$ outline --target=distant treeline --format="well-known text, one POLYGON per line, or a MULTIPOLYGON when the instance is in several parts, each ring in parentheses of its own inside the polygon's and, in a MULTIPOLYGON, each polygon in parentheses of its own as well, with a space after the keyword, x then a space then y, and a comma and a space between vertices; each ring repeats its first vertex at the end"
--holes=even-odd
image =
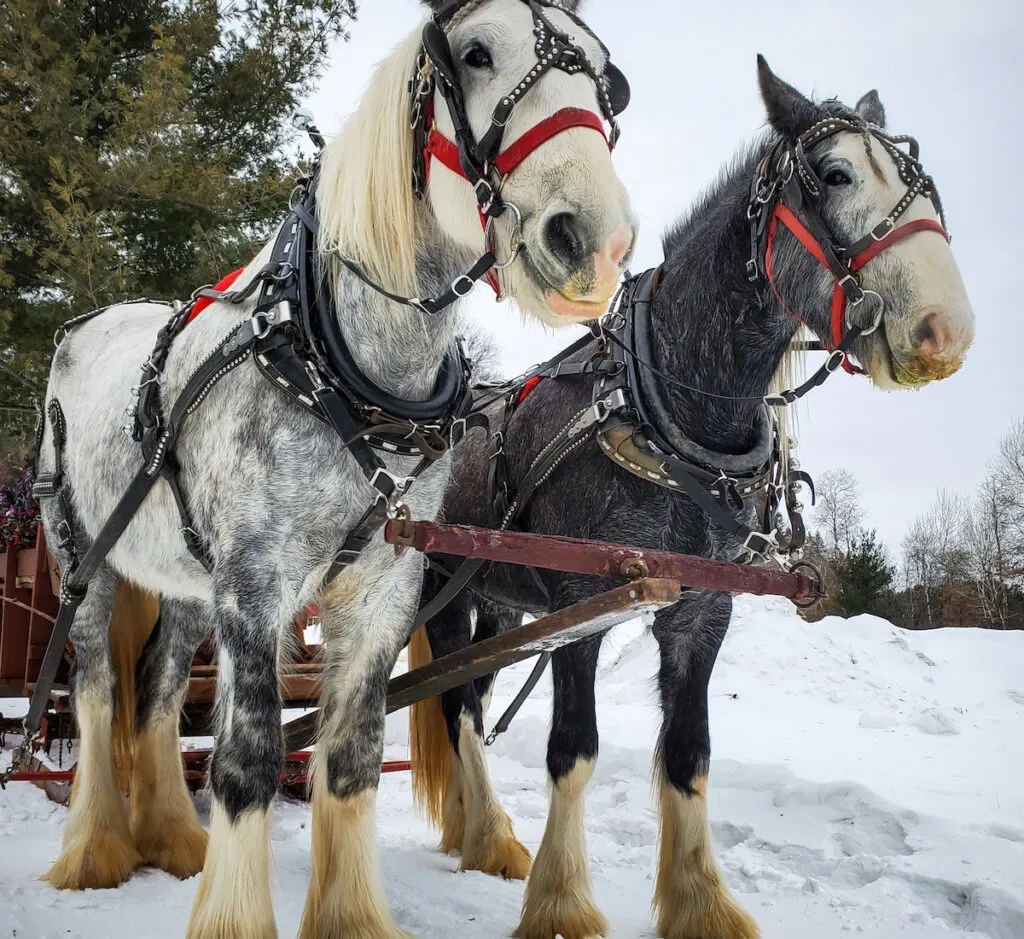
POLYGON ((904 627, 922 629, 944 626, 971 626, 1024 629, 1024 418, 1013 423, 989 464, 985 479, 972 496, 940 489, 931 508, 912 522, 903 541, 898 565, 892 562, 873 531, 865 531, 858 482, 848 470, 828 471, 819 480, 813 532, 808 543, 807 556, 824 567, 831 591, 823 612, 847 615, 870 611, 904 627))

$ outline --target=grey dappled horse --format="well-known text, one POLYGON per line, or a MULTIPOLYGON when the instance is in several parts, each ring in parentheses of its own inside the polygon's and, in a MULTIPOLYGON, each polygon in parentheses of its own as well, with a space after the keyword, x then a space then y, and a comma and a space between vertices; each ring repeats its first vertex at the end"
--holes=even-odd
MULTIPOLYGON (((293 616, 309 602, 320 602, 325 638, 324 720, 315 762, 312 878, 301 929, 303 939, 385 939, 406 934, 392 923, 373 846, 373 809, 381 759, 387 677, 410 632, 421 583, 421 562, 411 554, 399 558, 377 535, 354 564, 322 591, 331 558, 377 495, 337 434, 264 380, 250 358, 218 382, 202 405, 185 420, 175 456, 193 521, 213 560, 210 574, 186 549, 169 487, 158 482, 92 582, 71 629, 77 657, 73 699, 83 748, 61 856, 46 877, 58 887, 115 886, 143 862, 185 877, 203 871, 188 931, 190 939, 267 939, 277 934, 270 898, 269 813, 283 758, 277 666, 293 616), (110 752, 114 673, 107 642, 118 587, 130 582, 160 597, 161 623, 141 656, 130 820, 115 781, 110 752), (182 778, 177 726, 193 653, 212 625, 218 645, 218 740, 211 764, 212 822, 208 845, 182 778)), ((414 138, 410 123, 409 77, 426 75, 419 28, 379 66, 358 109, 321 156, 318 187, 319 262, 329 280, 340 330, 362 375, 397 398, 418 402, 430 396, 459 326, 458 306, 432 314, 390 301, 340 263, 342 255, 387 289, 406 296, 436 296, 485 251, 485 238, 473 185, 439 160, 434 162, 423 200, 413 194, 414 138)), ((519 234, 514 245, 509 214, 496 223, 495 251, 520 256, 498 275, 499 285, 528 314, 554 325, 590 318, 606 306, 636 236, 628 199, 614 173, 605 137, 578 125, 545 141, 502 181, 501 198, 518 207, 519 234)), ((166 305, 117 305, 71 330, 54 357, 47 400, 59 399, 67 422, 62 467, 81 555, 103 525, 142 461, 138 447, 120 431, 139 371, 169 313, 166 305)), ((514 0, 473 0, 456 5, 435 2, 474 139, 482 139, 499 102, 539 62, 535 51, 537 4, 514 0)), ((592 72, 545 71, 506 117, 504 141, 511 143, 563 108, 600 116, 607 51, 570 13, 576 4, 543 5, 543 16, 573 39, 592 64, 592 72)), ((252 313, 252 304, 215 303, 203 311, 173 343, 162 378, 161 399, 173 402, 197 366, 252 313)), ((414 518, 434 518, 449 477, 449 458, 440 458, 417 480, 406 500, 414 518)), ((439 134, 459 138, 440 89, 432 100, 439 134)), ((43 473, 57 470, 51 427, 46 427, 38 462, 43 473)), ((403 478, 419 459, 384 454, 387 471, 403 478)), ((59 544, 56 499, 43 504, 50 544, 59 544)), ((269 244, 233 285, 241 289, 268 260, 269 244)))

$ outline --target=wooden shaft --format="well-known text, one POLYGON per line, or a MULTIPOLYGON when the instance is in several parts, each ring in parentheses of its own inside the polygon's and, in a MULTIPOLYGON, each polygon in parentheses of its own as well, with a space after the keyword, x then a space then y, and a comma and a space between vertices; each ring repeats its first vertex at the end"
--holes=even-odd
MULTIPOLYGON (((604 631, 619 623, 645 613, 653 612, 678 601, 680 587, 669 580, 641 580, 611 590, 438 659, 391 680, 389 684, 386 711, 390 713, 446 691, 535 655, 604 631)), ((315 741, 319 716, 315 712, 300 716, 284 725, 285 747, 290 750, 304 749, 315 741)))
POLYGON ((546 535, 494 530, 469 526, 453 526, 421 521, 389 521, 385 529, 385 540, 400 547, 412 547, 424 553, 440 553, 506 563, 615 578, 649 577, 673 580, 683 586, 761 595, 779 595, 795 601, 806 600, 815 595, 811 579, 798 571, 791 573, 639 547, 546 535))

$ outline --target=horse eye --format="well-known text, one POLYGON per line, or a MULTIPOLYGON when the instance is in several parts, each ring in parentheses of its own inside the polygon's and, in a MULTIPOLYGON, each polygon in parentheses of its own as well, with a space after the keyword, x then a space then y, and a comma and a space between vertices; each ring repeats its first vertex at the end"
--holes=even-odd
POLYGON ((491 68, 493 64, 491 55, 487 48, 478 42, 472 44, 464 54, 463 59, 466 65, 472 68, 479 69, 491 68))
POLYGON ((850 175, 846 170, 835 167, 826 172, 823 180, 826 185, 833 187, 837 187, 851 185, 853 181, 850 175))

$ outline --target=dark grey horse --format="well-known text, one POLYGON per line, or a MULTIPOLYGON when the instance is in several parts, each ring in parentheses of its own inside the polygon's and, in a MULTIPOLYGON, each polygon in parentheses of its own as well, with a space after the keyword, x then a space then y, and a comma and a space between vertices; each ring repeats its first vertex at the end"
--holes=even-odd
MULTIPOLYGON (((767 423, 762 397, 782 364, 801 321, 830 347, 837 341, 828 309, 836 279, 788 229, 774 232, 770 273, 748 279, 751 242, 748 212, 753 180, 767 154, 793 150, 800 135, 831 116, 850 125, 806 148, 808 165, 824 188, 817 209, 838 244, 850 245, 887 215, 907 189, 897 153, 868 129, 885 125, 878 95, 869 92, 852 110, 836 101, 814 104, 772 74, 762 59, 759 79, 771 130, 737 158, 700 202, 664 239, 664 265, 651 308, 652 364, 663 377, 646 376, 658 391, 650 416, 673 449, 730 472, 760 458, 767 423)), ((729 894, 711 849, 705 801, 710 755, 707 690, 715 659, 730 622, 733 598, 728 593, 696 590, 655 616, 653 632, 662 653, 658 687, 664 719, 655 758, 660 801, 661 845, 655 895, 658 935, 672 939, 752 939, 758 927, 729 894)), ((548 824, 526 892, 518 939, 581 938, 607 934, 609 925, 592 900, 585 849, 583 793, 598 754, 594 679, 602 637, 596 636, 553 653, 554 710, 547 762, 553 788, 548 824)), ((944 377, 957 369, 973 336, 973 316, 947 242, 924 223, 862 269, 860 286, 877 294, 885 312, 875 332, 858 337, 852 349, 875 383, 889 388, 944 377)), ((741 547, 685 496, 639 479, 606 457, 591 438, 541 485, 516 522, 522 530, 643 546, 730 560, 741 547)), ((486 679, 443 695, 443 724, 422 707, 413 720, 418 793, 443 827, 443 849, 462 853, 464 868, 525 878, 531 861, 493 795, 483 760, 483 714, 491 683, 486 679)), ((534 577, 521 568, 494 565, 426 626, 432 653, 438 657, 520 623, 522 613, 547 613, 592 596, 614 585, 606 579, 545 571, 534 577)), ((591 381, 544 379, 515 410, 504 437, 513 486, 519 484, 542 448, 592 399, 591 381)), ((460 446, 442 514, 448 522, 493 526, 488 496, 489 443, 477 432, 460 446)), ((932 201, 917 194, 899 220, 938 219, 932 201)), ((424 600, 436 593, 444 579, 430 575, 424 600)), ((412 659, 423 657, 422 635, 413 640, 412 659)), ((575 356, 585 362, 594 348, 575 356)))

